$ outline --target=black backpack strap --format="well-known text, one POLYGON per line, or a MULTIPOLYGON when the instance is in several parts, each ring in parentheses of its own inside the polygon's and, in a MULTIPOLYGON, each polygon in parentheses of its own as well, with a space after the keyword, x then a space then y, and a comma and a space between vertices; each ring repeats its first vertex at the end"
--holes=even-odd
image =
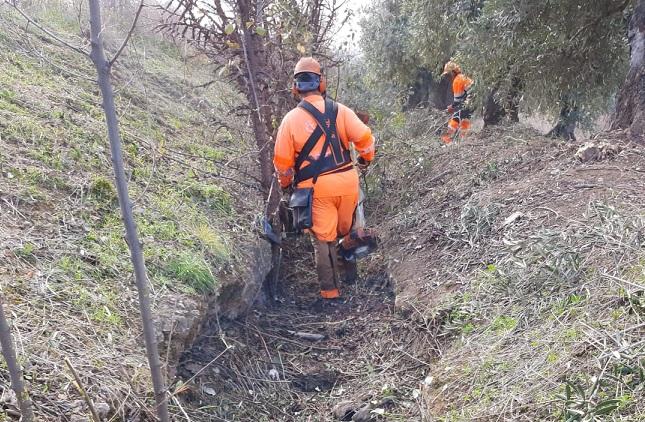
POLYGON ((323 145, 321 151, 319 158, 314 162, 310 164, 310 166, 314 172, 313 177, 313 184, 316 184, 317 180, 320 175, 324 170, 324 163, 327 152, 331 142, 328 136, 327 136, 323 145))
POLYGON ((347 160, 343 153, 348 150, 344 147, 337 133, 337 129, 336 124, 337 124, 338 104, 329 99, 325 99, 326 118, 329 118, 329 129, 327 134, 330 138, 330 145, 334 161, 338 165, 342 165, 347 160), (327 113, 328 109, 330 113, 327 113))
POLYGON ((325 133, 323 129, 324 125, 325 115, 309 102, 302 100, 298 105, 298 107, 302 108, 311 114, 318 123, 315 129, 306 142, 295 161, 295 168, 298 172, 306 160, 307 161, 311 152, 321 137, 325 133))
POLYGON ((351 166, 348 166, 352 160, 350 150, 344 147, 336 130, 336 119, 338 116, 338 104, 331 100, 325 98, 325 110, 323 114, 312 104, 303 100, 297 105, 306 111, 316 120, 317 124, 314 130, 298 155, 295 165, 296 171, 296 175, 295 180, 296 184, 308 179, 312 179, 315 184, 319 176, 324 173, 334 173, 342 171, 351 170, 351 166), (309 155, 323 135, 325 135, 325 141, 323 145, 319 156, 316 160, 312 160, 309 155), (301 167, 308 160, 310 164, 304 168, 301 167), (327 151, 331 149, 331 154, 327 157, 327 151))
POLYGON ((315 118, 318 123, 322 126, 324 125, 323 123, 328 112, 328 108, 330 100, 325 99, 325 108, 324 112, 320 112, 314 105, 307 101, 303 99, 297 106, 304 109, 308 112, 315 118))
POLYGON ((298 106, 309 112, 316 121, 317 125, 314 131, 310 136, 297 157, 295 163, 296 175, 296 183, 313 178, 315 183, 319 175, 330 170, 334 170, 351 162, 351 155, 348 149, 344 148, 337 133, 336 126, 336 122, 338 111, 338 105, 331 100, 325 98, 325 110, 323 114, 314 106, 310 103, 303 100, 298 106), (320 139, 322 135, 325 135, 325 140, 319 157, 316 161, 311 160, 309 156, 311 152, 320 139), (311 161, 309 165, 302 170, 302 166, 305 161, 311 161), (327 151, 331 148, 332 154, 327 158, 327 151))

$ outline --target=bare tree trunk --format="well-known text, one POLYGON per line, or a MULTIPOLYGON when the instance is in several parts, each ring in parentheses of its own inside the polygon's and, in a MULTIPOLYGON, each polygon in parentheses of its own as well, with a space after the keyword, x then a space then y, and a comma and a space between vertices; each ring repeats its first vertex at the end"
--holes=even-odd
POLYGON ((22 417, 22 421, 26 422, 30 422, 34 420, 34 416, 31 399, 25 390, 22 371, 17 360, 13 344, 13 340, 10 329, 4 310, 4 297, 0 293, 0 342, 2 349, 2 353, 7 364, 11 382, 11 386, 16 394, 22 417))
POLYGON ((630 44, 630 67, 624 83, 618 95, 616 109, 612 121, 611 129, 630 129, 630 138, 637 142, 645 143, 645 0, 637 0, 629 25, 628 36, 630 44))
POLYGON ((413 109, 419 107, 427 107, 430 95, 430 92, 435 84, 431 73, 428 69, 422 68, 417 70, 416 78, 410 90, 404 110, 413 109))
MULTIPOLYGON (((259 91, 258 77, 259 71, 262 65, 266 65, 266 60, 262 60, 259 56, 258 50, 252 31, 242 25, 241 32, 242 40, 245 57, 247 78, 245 90, 247 94, 247 98, 253 110, 251 114, 252 124, 259 155, 258 157, 260 166, 262 187, 268 193, 272 183, 273 175, 272 152, 269 144, 270 138, 268 127, 262 114, 262 110, 266 105, 263 100, 265 95, 264 91, 259 91)), ((251 14, 250 6, 246 0, 238 0, 238 5, 242 22, 246 22, 252 19, 251 14)))
POLYGON ((516 76, 511 76, 511 82, 510 87, 505 97, 500 100, 498 97, 501 81, 497 83, 487 96, 484 105, 483 119, 485 127, 499 124, 505 118, 514 123, 519 122, 519 105, 522 88, 522 82, 520 78, 516 76))
POLYGON ((103 47, 102 26, 99 0, 88 0, 90 8, 90 22, 92 50, 90 56, 96 68, 98 76, 98 84, 101 91, 106 121, 120 209, 125 227, 127 241, 135 274, 135 278, 138 294, 148 361, 150 368, 155 396, 157 415, 162 422, 170 422, 168 410, 166 390, 154 329, 149 293, 148 281, 142 253, 142 247, 138 238, 136 226, 132 212, 132 204, 129 198, 127 180, 125 175, 118 121, 115 107, 113 90, 110 79, 111 66, 106 57, 103 47))
POLYGON ((448 74, 442 76, 438 83, 434 84, 432 89, 431 96, 432 101, 435 107, 441 110, 445 110, 453 101, 453 95, 452 86, 453 78, 448 74))
MULTIPOLYGON (((270 222, 274 232, 279 239, 281 235, 281 225, 279 219, 279 213, 280 194, 274 174, 270 125, 271 119, 270 113, 264 112, 270 110, 268 106, 268 92, 259 89, 258 76, 261 70, 268 67, 268 58, 262 54, 262 49, 253 31, 244 26, 241 29, 242 45, 244 50, 247 74, 247 87, 241 86, 247 94, 247 98, 252 107, 251 121, 258 150, 258 158, 261 175, 262 186, 267 195, 266 219, 270 222)), ((280 269, 282 252, 280 245, 272 242, 272 268, 267 276, 263 287, 264 291, 270 302, 278 298, 280 269)), ((242 23, 251 20, 251 6, 247 0, 239 0, 237 4, 240 12, 242 23)))
POLYGON ((519 105, 522 91, 523 87, 522 81, 518 76, 513 76, 511 80, 511 86, 510 90, 508 94, 506 108, 506 113, 508 117, 511 122, 515 123, 519 122, 519 105))
POLYGON ((577 105, 569 100, 568 98, 564 97, 561 101, 561 110, 556 125, 545 135, 554 138, 561 138, 574 141, 576 140, 574 132, 576 127, 579 116, 577 105))
POLYGON ((486 127, 499 124, 506 115, 506 111, 499 102, 496 97, 498 91, 498 87, 496 87, 491 90, 487 96, 484 104, 483 117, 484 123, 484 127, 486 127))

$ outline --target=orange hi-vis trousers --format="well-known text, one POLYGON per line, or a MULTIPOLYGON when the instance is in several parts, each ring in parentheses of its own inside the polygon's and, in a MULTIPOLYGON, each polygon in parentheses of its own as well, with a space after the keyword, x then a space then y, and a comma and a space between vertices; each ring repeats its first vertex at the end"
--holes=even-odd
POLYGON ((448 124, 448 129, 446 133, 441 137, 443 143, 448 144, 452 141, 458 129, 459 129, 459 138, 464 138, 471 125, 469 119, 459 119, 451 118, 448 124))
POLYGON ((325 197, 314 197, 312 207, 313 226, 310 230, 316 238, 322 241, 330 242, 334 241, 339 237, 343 236, 349 233, 351 229, 353 221, 353 215, 358 203, 358 192, 348 195, 325 197))

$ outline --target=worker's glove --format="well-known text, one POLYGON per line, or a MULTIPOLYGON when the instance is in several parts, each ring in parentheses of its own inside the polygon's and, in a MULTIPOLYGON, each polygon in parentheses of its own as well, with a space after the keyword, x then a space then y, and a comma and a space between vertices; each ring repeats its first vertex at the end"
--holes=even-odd
POLYGON ((455 112, 455 109, 453 105, 452 104, 447 107, 447 112, 452 114, 453 113, 455 112))
POLYGON ((371 162, 366 160, 362 157, 359 157, 357 161, 357 165, 360 171, 364 171, 367 169, 371 162))

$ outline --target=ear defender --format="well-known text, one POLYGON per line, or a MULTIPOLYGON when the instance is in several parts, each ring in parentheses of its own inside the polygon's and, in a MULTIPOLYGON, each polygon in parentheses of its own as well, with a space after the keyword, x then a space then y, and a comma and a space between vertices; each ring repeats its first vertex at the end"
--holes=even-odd
POLYGON ((326 78, 325 76, 321 76, 320 79, 319 87, 318 89, 321 94, 325 92, 326 92, 327 84, 326 78))

